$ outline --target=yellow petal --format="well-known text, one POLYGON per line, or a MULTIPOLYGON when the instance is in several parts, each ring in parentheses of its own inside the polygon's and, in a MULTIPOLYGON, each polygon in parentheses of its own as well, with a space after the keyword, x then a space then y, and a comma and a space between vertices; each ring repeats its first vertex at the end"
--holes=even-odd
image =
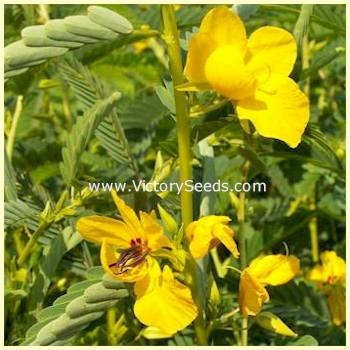
MULTIPOLYGON (((197 309, 193 301, 189 288, 174 279, 171 269, 166 265, 161 273, 159 267, 154 267, 154 271, 150 272, 150 276, 144 280, 138 281, 135 285, 135 293, 137 297, 134 307, 134 312, 137 318, 144 324, 150 327, 155 327, 165 334, 173 334, 187 327, 197 316, 197 309), (147 286, 155 280, 151 288, 147 286)), ((154 263, 154 266, 159 265, 154 263)))
POLYGON ((145 277, 148 272, 149 268, 152 263, 152 258, 149 256, 146 257, 145 260, 136 266, 122 273, 114 266, 112 266, 119 258, 120 254, 116 253, 112 245, 109 244, 107 240, 103 240, 101 247, 100 256, 101 264, 104 270, 112 277, 118 280, 126 282, 134 282, 139 280, 145 277))
POLYGON ((270 312, 261 312, 256 318, 256 322, 263 328, 273 332, 279 334, 287 336, 295 337, 298 335, 290 329, 281 319, 272 313, 270 312))
POLYGON ((186 235, 190 241, 189 248, 191 255, 196 259, 200 259, 207 255, 209 250, 210 245, 213 238, 212 234, 210 230, 203 226, 197 226, 195 222, 193 222, 187 227, 186 231, 186 235))
POLYGON ((233 238, 234 233, 232 229, 226 225, 220 223, 220 224, 215 225, 213 231, 214 236, 219 239, 220 242, 223 243, 226 248, 232 253, 235 258, 239 258, 239 252, 236 244, 233 238))
POLYGON ((345 289, 343 286, 337 285, 331 287, 328 292, 328 304, 332 315, 332 319, 334 324, 339 326, 340 325, 344 322, 346 321, 346 304, 345 289))
POLYGON ((264 286, 245 269, 242 272, 240 277, 239 292, 239 304, 242 315, 246 317, 250 315, 257 315, 260 311, 263 303, 269 301, 269 296, 264 286))
POLYGON ((76 225, 77 231, 87 240, 91 242, 101 244, 104 239, 106 239, 112 244, 120 248, 125 248, 130 246, 130 242, 133 237, 130 233, 126 225, 121 221, 106 217, 100 216, 87 216, 79 219, 76 225))
POLYGON ((230 45, 221 46, 214 51, 208 58, 205 65, 205 75, 207 80, 214 89, 221 94, 233 100, 237 100, 254 95, 254 91, 256 86, 256 80, 253 72, 249 70, 244 61, 244 57, 241 51, 236 46, 230 45))
POLYGON ((168 334, 161 331, 159 328, 150 326, 152 327, 147 327, 141 331, 142 336, 146 338, 147 339, 163 339, 167 338, 172 337, 172 334, 168 334))
POLYGON ((235 256, 238 252, 235 243, 232 238, 233 232, 227 225, 231 218, 224 216, 219 216, 211 215, 209 216, 203 217, 198 220, 191 223, 186 229, 186 236, 190 243, 189 246, 191 254, 195 259, 199 259, 207 255, 209 250, 219 244, 222 238, 222 242, 235 256))
POLYGON ((244 54, 246 50, 247 42, 245 28, 243 24, 238 15, 225 6, 218 6, 211 10, 206 15, 203 19, 200 26, 199 32, 209 34, 216 42, 217 46, 230 45, 236 46, 240 51, 244 54))
POLYGON ((253 32, 248 41, 248 53, 249 59, 268 65, 270 68, 272 73, 288 76, 292 71, 297 55, 297 47, 295 39, 292 34, 285 30, 277 27, 269 26, 262 27, 253 32))
POLYGON ((259 282, 265 285, 269 284, 275 286, 280 285, 286 283, 296 276, 300 273, 300 263, 298 258, 294 256, 276 255, 268 255, 266 256, 262 256, 255 259, 250 264, 248 269, 250 274, 254 276, 259 282))
POLYGON ((336 252, 332 251, 324 251, 320 256, 324 272, 323 271, 325 282, 332 284, 337 283, 343 284, 345 287, 346 277, 346 265, 345 261, 341 257, 337 256, 336 252))
POLYGON ((145 233, 146 244, 151 251, 155 251, 162 248, 167 247, 171 247, 171 243, 169 239, 163 234, 163 228, 159 224, 155 218, 150 215, 146 213, 141 211, 140 214, 140 218, 143 229, 145 233))
POLYGON ((240 119, 248 119, 253 123, 258 133, 263 136, 278 139, 283 141, 293 148, 297 147, 301 140, 302 135, 309 120, 309 102, 307 98, 292 79, 285 77, 272 75, 267 83, 256 89, 254 96, 241 100, 237 102, 237 114, 240 119))
POLYGON ((326 283, 328 281, 328 277, 325 270, 323 266, 319 265, 317 265, 308 273, 307 277, 309 280, 314 281, 326 283))
POLYGON ((112 191, 112 197, 116 205, 123 220, 134 237, 134 239, 140 238, 144 239, 144 237, 142 227, 140 222, 134 210, 128 206, 126 204, 117 194, 115 191, 112 191))
POLYGON ((189 81, 193 83, 202 84, 207 81, 205 74, 205 64, 207 59, 216 47, 216 44, 212 37, 208 34, 202 33, 196 33, 190 40, 185 68, 184 73, 186 77, 189 81))

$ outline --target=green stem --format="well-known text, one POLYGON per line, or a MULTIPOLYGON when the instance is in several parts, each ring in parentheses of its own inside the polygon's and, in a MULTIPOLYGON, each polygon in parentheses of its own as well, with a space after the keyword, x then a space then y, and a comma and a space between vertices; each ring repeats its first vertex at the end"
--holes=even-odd
MULTIPOLYGON (((244 231, 245 209, 245 192, 241 191, 239 197, 239 207, 237 212, 237 216, 239 227, 239 239, 240 261, 240 266, 242 271, 247 267, 246 245, 244 231)), ((241 346, 247 346, 248 342, 248 317, 243 316, 241 324, 241 346)), ((250 161, 246 160, 243 165, 243 172, 242 183, 246 182, 250 165, 250 161)))
MULTIPOLYGON (((183 83, 184 81, 182 61, 175 15, 173 5, 162 5, 162 14, 164 26, 164 39, 168 47, 169 67, 173 82, 176 113, 179 158, 180 166, 180 179, 181 183, 192 179, 191 157, 190 144, 190 129, 187 102, 185 92, 177 91, 175 87, 183 83)), ((193 219, 192 206, 192 193, 188 191, 182 190, 181 193, 182 219, 185 229, 192 220, 193 219)))
POLYGON ((24 263, 38 239, 45 231, 48 227, 50 227, 52 223, 51 221, 49 222, 43 221, 39 226, 35 232, 33 233, 25 247, 18 259, 17 264, 18 262, 18 266, 20 266, 24 263))
MULTIPOLYGON (((180 165, 180 182, 184 184, 187 180, 192 180, 192 171, 191 160, 192 162, 190 139, 189 110, 185 93, 176 90, 176 86, 184 82, 183 70, 179 40, 174 8, 174 5, 161 5, 164 32, 163 36, 168 48, 169 63, 169 67, 173 82, 176 113, 178 144, 179 161, 180 165)), ((190 257, 189 266, 192 280, 191 285, 194 300, 198 309, 198 316, 194 322, 198 345, 207 345, 207 331, 205 326, 205 322, 202 298, 201 297, 201 291, 203 287, 200 282, 199 267, 194 259, 190 257)), ((181 203, 183 230, 185 231, 187 226, 193 221, 193 215, 192 192, 187 192, 183 189, 181 192, 181 203)))
POLYGON ((10 131, 9 132, 7 140, 6 149, 9 160, 11 161, 12 157, 15 135, 18 123, 23 107, 23 96, 19 95, 17 99, 16 105, 14 113, 10 131))
MULTIPOLYGON (((317 217, 312 217, 309 223, 310 236, 311 246, 312 255, 312 259, 314 263, 317 263, 319 259, 319 249, 318 234, 317 221, 317 217)), ((314 211, 316 208, 315 189, 314 189, 310 199, 310 203, 309 208, 314 211)))
POLYGON ((114 327, 116 323, 116 311, 114 307, 108 309, 106 314, 107 322, 107 331, 108 345, 113 346, 117 345, 114 333, 114 327))

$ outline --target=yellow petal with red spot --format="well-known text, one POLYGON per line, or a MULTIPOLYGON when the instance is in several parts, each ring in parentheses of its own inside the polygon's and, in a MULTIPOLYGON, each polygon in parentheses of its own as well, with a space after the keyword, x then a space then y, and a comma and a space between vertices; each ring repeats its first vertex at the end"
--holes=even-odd
POLYGON ((204 83, 208 81, 205 74, 205 65, 207 60, 210 55, 214 50, 216 48, 216 44, 209 34, 203 33, 195 33, 191 39, 189 44, 187 58, 184 73, 186 77, 190 82, 199 83, 204 83))
POLYGON ((137 282, 135 286, 136 301, 134 307, 134 312, 136 316, 143 324, 160 329, 163 333, 171 335, 187 327, 197 316, 197 309, 193 301, 189 288, 174 279, 173 273, 169 267, 165 266, 162 273, 158 264, 154 263, 152 268, 146 278, 137 282))
POLYGON ((231 10, 225 6, 218 6, 211 10, 206 15, 203 19, 200 26, 199 32, 209 34, 213 39, 217 45, 217 46, 230 45, 236 46, 242 53, 244 55, 246 50, 247 42, 246 33, 244 25, 238 15, 231 10))
POLYGON ((266 302, 269 300, 269 296, 264 286, 245 269, 241 274, 240 278, 239 291, 239 304, 242 315, 246 317, 250 315, 257 315, 260 311, 264 302, 266 302))
POLYGON ((271 73, 284 75, 287 76, 291 73, 297 56, 297 47, 295 39, 293 35, 287 31, 281 28, 270 26, 266 26, 260 28, 253 32, 248 41, 248 61, 253 60, 260 63, 262 65, 267 65, 270 67, 271 73))
POLYGON ((82 235, 84 239, 91 242, 101 244, 104 239, 106 239, 112 244, 120 248, 125 248, 129 246, 130 242, 133 237, 125 224, 121 221, 106 217, 100 216, 90 216, 81 218, 77 222, 76 227, 78 232, 82 235))
POLYGON ((326 251, 320 254, 322 265, 317 265, 309 272, 308 277, 309 279, 328 284, 335 284, 337 283, 345 286, 346 282, 346 265, 345 261, 341 257, 337 256, 336 252, 332 251, 326 251))
POLYGON ((155 251, 159 249, 167 247, 169 248, 172 246, 171 242, 164 234, 163 229, 158 222, 153 216, 141 211, 140 214, 140 218, 143 229, 145 233, 145 238, 147 243, 147 247, 152 251, 155 251))
POLYGON ((257 258, 252 261, 247 269, 252 276, 259 281, 262 285, 271 285, 275 286, 280 285, 286 283, 299 274, 300 274, 300 263, 298 258, 294 256, 276 255, 269 255, 263 256, 257 258))
POLYGON ((266 84, 260 86, 255 92, 254 96, 237 101, 237 114, 240 119, 247 119, 251 121, 260 135, 281 140, 287 143, 290 147, 295 148, 301 141, 301 137, 309 120, 309 102, 307 98, 291 78, 275 75, 269 78, 266 84))
POLYGON ((139 238, 143 239, 144 235, 142 227, 140 222, 134 210, 127 205, 126 204, 117 194, 115 191, 112 191, 112 197, 116 205, 123 220, 128 227, 129 231, 131 232, 135 239, 139 238))
POLYGON ((205 66, 205 75, 207 80, 214 89, 221 94, 233 100, 238 100, 253 95, 256 87, 256 80, 252 70, 250 71, 244 61, 244 57, 241 51, 236 46, 230 45, 222 46, 213 51, 206 61, 205 66))
POLYGON ((126 267, 122 270, 114 265, 119 260, 120 254, 116 252, 113 246, 109 244, 107 240, 103 240, 101 247, 100 256, 101 264, 104 270, 112 277, 118 280, 126 282, 135 282, 145 277, 148 272, 149 268, 152 263, 153 258, 149 256, 145 257, 145 259, 135 266, 131 268, 126 267))

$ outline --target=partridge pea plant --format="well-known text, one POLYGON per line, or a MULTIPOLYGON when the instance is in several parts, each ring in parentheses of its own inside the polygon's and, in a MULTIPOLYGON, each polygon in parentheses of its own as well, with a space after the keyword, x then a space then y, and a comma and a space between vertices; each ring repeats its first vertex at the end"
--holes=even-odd
POLYGON ((231 6, 201 5, 6 5, 4 62, 5 82, 5 321, 6 345, 345 345, 345 250, 344 43, 344 7, 340 5, 237 5, 231 6))

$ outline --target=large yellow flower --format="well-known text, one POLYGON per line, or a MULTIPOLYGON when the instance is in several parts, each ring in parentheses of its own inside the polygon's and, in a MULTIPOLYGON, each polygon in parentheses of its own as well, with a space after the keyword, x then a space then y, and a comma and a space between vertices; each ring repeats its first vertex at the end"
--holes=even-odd
POLYGON ((202 218, 189 224, 186 230, 186 236, 189 242, 189 247, 191 254, 195 259, 199 259, 205 256, 211 248, 217 246, 220 242, 224 244, 227 249, 237 258, 239 254, 235 241, 233 240, 234 232, 228 225, 230 218, 225 216, 220 216, 210 215, 202 218))
POLYGON ((333 251, 325 251, 320 256, 322 264, 321 265, 317 265, 309 272, 308 277, 311 280, 318 282, 320 287, 326 292, 328 299, 328 303, 334 324, 339 325, 343 323, 346 319, 346 302, 345 297, 346 275, 346 262, 333 251))
POLYGON ((140 211, 140 220, 132 209, 126 205, 124 201, 118 197, 116 193, 112 191, 112 195, 123 221, 101 216, 90 216, 79 219, 77 223, 77 230, 85 239, 91 242, 101 244, 101 263, 105 271, 114 278, 126 282, 135 282, 134 287, 136 298, 134 309, 136 317, 145 325, 157 328, 164 334, 170 336, 189 325, 197 316, 197 310, 188 287, 175 280, 171 269, 167 266, 161 271, 158 262, 152 255, 162 248, 171 249, 172 245, 171 241, 163 234, 163 230, 154 216, 140 211))
POLYGON ((236 106, 237 114, 240 119, 248 119, 253 123, 258 133, 266 137, 276 138, 285 142, 294 149, 300 142, 301 138, 309 119, 309 103, 307 98, 292 79, 288 77, 292 70, 296 59, 297 49, 294 37, 287 31, 278 27, 266 26, 257 30, 247 39, 244 25, 236 14, 223 5, 211 10, 203 19, 198 33, 194 34, 190 41, 185 71, 185 75, 193 88, 201 89, 206 88, 213 89, 232 100, 236 106))
POLYGON ((242 271, 240 279, 239 292, 239 303, 241 312, 245 317, 251 315, 256 315, 260 312, 263 303, 269 301, 269 295, 265 287, 268 285, 276 286, 286 283, 300 273, 299 259, 295 256, 273 255, 269 255, 265 256, 261 256, 253 260, 249 266, 242 271))

